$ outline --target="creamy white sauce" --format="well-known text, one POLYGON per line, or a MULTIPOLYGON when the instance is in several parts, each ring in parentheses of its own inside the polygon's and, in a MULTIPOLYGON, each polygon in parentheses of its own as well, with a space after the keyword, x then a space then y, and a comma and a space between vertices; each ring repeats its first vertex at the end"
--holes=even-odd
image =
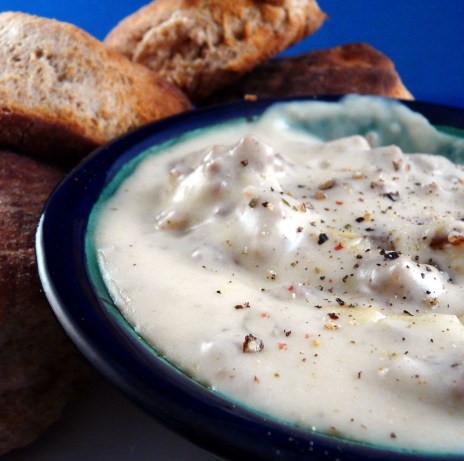
MULTIPOLYGON (((186 373, 215 390, 266 413, 307 428, 377 444, 413 449, 464 452, 464 327, 460 319, 464 314, 464 172, 443 157, 404 153, 397 146, 372 147, 376 134, 356 135, 325 143, 287 121, 313 116, 315 109, 310 103, 272 110, 256 122, 236 124, 205 132, 167 148, 161 155, 147 156, 105 204, 95 230, 95 244, 101 270, 116 305, 141 336, 186 373)), ((424 123, 408 114, 417 130, 424 123)), ((386 108, 377 102, 373 104, 380 112, 386 108)), ((365 107, 365 101, 352 107, 365 107)))

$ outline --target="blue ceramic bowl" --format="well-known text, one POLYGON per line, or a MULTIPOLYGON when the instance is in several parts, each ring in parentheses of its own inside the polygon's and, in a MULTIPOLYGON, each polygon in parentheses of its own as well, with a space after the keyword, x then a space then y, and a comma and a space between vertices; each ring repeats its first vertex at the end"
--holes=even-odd
MULTIPOLYGON (((244 102, 189 112, 148 125, 119 138, 98 150, 79 165, 57 188, 46 205, 37 233, 37 255, 40 275, 45 293, 57 318, 78 348, 101 373, 142 408, 191 441, 217 455, 227 459, 280 460, 336 460, 340 461, 387 460, 429 461, 462 460, 464 455, 447 455, 413 452, 381 448, 301 429, 274 418, 265 416, 213 392, 192 380, 160 356, 140 338, 112 305, 90 249, 86 248, 86 235, 92 209, 104 189, 124 165, 150 147, 169 141, 188 131, 241 118, 255 118, 276 101, 263 100, 251 103, 244 102)), ((418 102, 406 102, 407 106, 424 115, 431 123, 464 138, 464 110, 418 102)), ((323 100, 335 101, 335 97, 323 100)))

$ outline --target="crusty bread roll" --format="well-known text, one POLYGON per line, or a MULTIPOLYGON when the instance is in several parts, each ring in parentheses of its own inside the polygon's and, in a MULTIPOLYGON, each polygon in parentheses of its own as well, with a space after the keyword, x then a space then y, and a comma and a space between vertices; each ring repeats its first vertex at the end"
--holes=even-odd
POLYGON ((180 90, 143 66, 135 64, 75 26, 53 20, 15 12, 0 13, 0 146, 58 161, 75 161, 97 146, 140 125, 190 108, 190 103, 180 90))
POLYGON ((283 58, 273 59, 259 66, 232 84, 213 94, 201 104, 206 105, 243 99, 246 95, 252 95, 258 97, 283 97, 305 95, 328 95, 352 93, 378 95, 403 99, 413 99, 412 95, 404 85, 391 60, 384 54, 367 44, 361 43, 354 43, 327 49, 309 52, 298 56, 283 58))
POLYGON ((72 25, 21 13, 0 13, 0 325, 0 454, 29 444, 60 416, 64 407, 91 373, 89 368, 56 321, 41 290, 35 259, 34 237, 41 210, 50 192, 64 175, 64 170, 46 164, 43 159, 65 164, 73 163, 99 145, 137 126, 191 108, 190 102, 180 90, 143 66, 134 63, 72 25), (30 155, 21 155, 2 149, 7 147, 30 155))
POLYGON ((122 21, 106 36, 105 43, 134 61, 144 64, 184 90, 193 102, 197 102, 294 43, 317 30, 326 18, 315 0, 155 0, 122 21))
POLYGON ((30 443, 53 422, 58 419, 66 403, 90 375, 90 370, 72 345, 56 321, 41 290, 37 273, 34 248, 34 238, 38 219, 47 196, 64 174, 60 169, 46 165, 27 157, 6 151, 0 151, 0 219, 1 223, 0 256, 0 448, 0 454, 30 443))

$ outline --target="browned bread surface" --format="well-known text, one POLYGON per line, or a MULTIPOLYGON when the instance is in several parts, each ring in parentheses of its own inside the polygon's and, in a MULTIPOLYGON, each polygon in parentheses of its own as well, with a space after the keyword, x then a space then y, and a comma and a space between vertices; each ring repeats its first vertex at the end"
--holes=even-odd
POLYGON ((183 89, 192 100, 197 102, 216 90, 318 29, 326 18, 315 0, 155 0, 119 23, 105 39, 105 43, 135 61, 144 64, 183 89))
POLYGON ((236 82, 218 91, 203 103, 209 104, 243 99, 245 95, 254 95, 258 97, 281 97, 305 95, 329 95, 354 93, 378 95, 404 99, 412 99, 412 95, 403 84, 391 60, 384 54, 367 44, 361 43, 354 43, 327 49, 309 52, 298 56, 271 60, 256 68, 236 82))
POLYGON ((2 232, 0 243, 0 441, 0 454, 25 445, 32 441, 53 422, 58 419, 64 406, 89 374, 88 369, 57 323, 40 288, 37 272, 34 249, 34 236, 39 216, 47 196, 63 175, 60 170, 40 163, 30 158, 6 151, 0 151, 0 228, 2 232))
POLYGON ((17 12, 0 13, 0 146, 65 163, 67 159, 75 160, 82 157, 95 147, 142 124, 180 112, 190 108, 190 103, 180 90, 143 66, 133 63, 80 29, 70 24, 17 12))

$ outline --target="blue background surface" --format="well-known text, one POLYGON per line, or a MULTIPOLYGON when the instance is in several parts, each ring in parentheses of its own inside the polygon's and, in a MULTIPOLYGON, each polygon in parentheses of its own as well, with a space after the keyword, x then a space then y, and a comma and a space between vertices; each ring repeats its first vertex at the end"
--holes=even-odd
MULTIPOLYGON (((430 102, 436 102, 455 106, 464 107, 464 0, 319 0, 319 5, 331 17, 315 34, 287 51, 287 55, 303 51, 334 46, 346 43, 363 41, 370 44, 390 57, 394 62, 405 84, 417 99, 430 102)), ((47 0, 11 0, 4 2, 3 9, 23 11, 74 23, 98 38, 103 39, 116 23, 148 2, 147 0, 65 0, 58 2, 47 0)))

